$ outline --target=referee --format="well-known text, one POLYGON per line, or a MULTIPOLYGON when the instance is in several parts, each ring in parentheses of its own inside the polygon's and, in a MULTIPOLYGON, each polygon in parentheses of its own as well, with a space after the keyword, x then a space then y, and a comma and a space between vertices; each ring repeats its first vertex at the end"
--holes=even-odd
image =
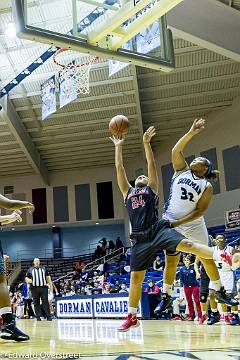
POLYGON ((41 321, 41 311, 40 300, 41 300, 43 309, 47 317, 48 322, 52 320, 50 312, 49 304, 48 299, 48 283, 51 293, 53 290, 52 282, 48 270, 44 266, 40 266, 40 261, 37 257, 33 261, 33 266, 28 269, 25 280, 27 284, 30 284, 30 289, 33 299, 34 306, 35 310, 35 314, 38 321, 41 321))

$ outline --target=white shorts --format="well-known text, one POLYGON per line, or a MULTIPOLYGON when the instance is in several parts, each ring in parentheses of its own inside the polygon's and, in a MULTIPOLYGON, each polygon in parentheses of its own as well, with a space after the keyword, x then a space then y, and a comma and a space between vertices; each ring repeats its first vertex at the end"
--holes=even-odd
MULTIPOLYGON (((220 278, 221 282, 225 289, 228 293, 233 292, 234 288, 234 275, 233 271, 219 271, 220 278)), ((213 288, 211 280, 210 279, 209 288, 211 290, 213 290, 213 288)))
POLYGON ((175 228, 175 229, 183 235, 188 239, 194 242, 197 242, 206 245, 208 245, 209 237, 207 229, 205 222, 203 218, 201 218, 186 224, 181 225, 175 228))

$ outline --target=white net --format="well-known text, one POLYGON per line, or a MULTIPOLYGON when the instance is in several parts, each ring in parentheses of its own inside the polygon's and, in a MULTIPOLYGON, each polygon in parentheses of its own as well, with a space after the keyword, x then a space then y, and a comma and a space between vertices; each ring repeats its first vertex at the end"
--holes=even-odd
POLYGON ((79 53, 74 51, 69 50, 65 50, 56 54, 54 60, 59 69, 59 77, 62 78, 69 79, 68 84, 74 87, 78 95, 79 94, 89 94, 90 90, 89 78, 92 65, 98 61, 98 58, 95 56, 83 56, 79 53))

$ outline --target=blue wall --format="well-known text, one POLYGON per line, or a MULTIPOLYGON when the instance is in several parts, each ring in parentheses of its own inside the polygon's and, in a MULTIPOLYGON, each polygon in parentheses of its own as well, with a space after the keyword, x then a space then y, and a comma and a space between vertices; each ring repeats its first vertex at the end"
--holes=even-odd
POLYGON ((15 261, 21 254, 21 258, 28 259, 32 259, 35 257, 52 257, 52 229, 41 229, 42 230, 10 231, 2 231, 0 234, 0 238, 2 242, 3 252, 10 256, 10 260, 15 261), (45 249, 49 249, 46 255, 45 249))
MULTIPOLYGON (((0 236, 4 253, 10 256, 11 262, 21 258, 24 259, 32 259, 35 257, 46 257, 51 258, 53 255, 52 228, 48 229, 29 230, 21 231, 1 231, 0 236)), ((80 254, 84 254, 91 252, 96 248, 95 244, 103 237, 105 237, 109 240, 115 240, 117 236, 120 236, 121 240, 124 241, 124 224, 115 224, 113 225, 97 225, 86 227, 67 227, 65 228, 61 227, 61 234, 63 250, 63 256, 76 256, 80 254)))
POLYGON ((113 225, 98 225, 86 227, 75 227, 61 228, 61 232, 63 248, 63 256, 72 256, 77 255, 81 253, 89 253, 89 248, 92 252, 96 247, 95 245, 101 238, 106 237, 107 241, 110 240, 115 240, 119 235, 123 242, 125 237, 124 230, 124 224, 115 224, 113 225))

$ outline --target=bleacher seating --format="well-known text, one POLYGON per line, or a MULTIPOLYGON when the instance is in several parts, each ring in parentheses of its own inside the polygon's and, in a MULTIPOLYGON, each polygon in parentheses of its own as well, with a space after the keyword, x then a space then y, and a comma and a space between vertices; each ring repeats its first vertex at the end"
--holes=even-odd
MULTIPOLYGON (((49 270, 50 273, 53 280, 55 280, 72 272, 73 270, 73 266, 77 260, 82 260, 86 262, 86 263, 90 263, 92 259, 92 255, 84 256, 84 260, 81 256, 69 257, 70 258, 53 259, 41 259, 41 264, 46 266, 49 270)), ((124 282, 128 287, 130 284, 130 274, 116 275, 115 269, 116 265, 115 261, 110 260, 109 265, 109 270, 108 270, 111 275, 109 277, 109 283, 115 284, 116 279, 121 281, 119 282, 124 282)), ((225 234, 228 243, 230 243, 236 239, 240 237, 240 230, 225 231, 225 226, 221 225, 209 229, 213 235, 220 234, 218 233, 225 234)), ((151 267, 146 273, 143 284, 143 290, 147 287, 147 282, 150 278, 152 280, 160 286, 162 285, 163 271, 155 272, 151 267)), ((31 265, 32 261, 22 261, 22 272, 19 278, 23 278, 27 270, 31 265)), ((164 260, 164 254, 162 251, 156 254, 160 256, 161 260, 164 260)), ((236 272, 237 279, 240 279, 240 268, 236 272)), ((124 267, 126 261, 120 261, 120 267, 124 267)))

